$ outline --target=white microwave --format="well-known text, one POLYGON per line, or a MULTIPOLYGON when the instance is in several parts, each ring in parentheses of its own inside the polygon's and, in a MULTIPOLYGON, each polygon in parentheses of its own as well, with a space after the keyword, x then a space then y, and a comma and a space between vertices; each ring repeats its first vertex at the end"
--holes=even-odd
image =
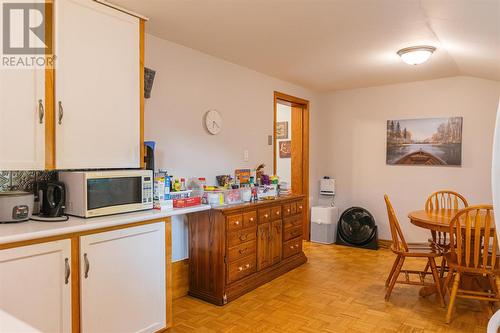
POLYGON ((153 175, 151 170, 119 170, 115 171, 63 171, 59 172, 59 180, 65 184, 66 188, 66 207, 65 212, 69 215, 77 216, 86 218, 107 215, 151 209, 153 208, 153 175))

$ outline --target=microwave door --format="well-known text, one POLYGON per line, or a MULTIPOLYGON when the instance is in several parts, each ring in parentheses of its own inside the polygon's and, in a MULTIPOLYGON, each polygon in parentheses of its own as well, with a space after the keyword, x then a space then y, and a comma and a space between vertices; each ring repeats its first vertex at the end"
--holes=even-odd
POLYGON ((91 211, 92 210, 110 207, 135 204, 142 204, 142 179, 141 175, 136 177, 102 178, 93 178, 87 180, 87 210, 91 211))

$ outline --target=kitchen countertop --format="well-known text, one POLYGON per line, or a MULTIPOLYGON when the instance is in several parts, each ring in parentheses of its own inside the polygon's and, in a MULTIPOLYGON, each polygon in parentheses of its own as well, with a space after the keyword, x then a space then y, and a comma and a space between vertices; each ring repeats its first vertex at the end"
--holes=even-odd
POLYGON ((138 222, 163 218, 178 215, 182 215, 211 209, 210 205, 201 205, 192 207, 172 210, 168 211, 152 210, 143 211, 91 218, 86 219, 77 217, 70 217, 68 221, 62 222, 45 222, 31 221, 15 223, 8 223, 0 224, 0 245, 10 243, 73 233, 133 223, 138 222))

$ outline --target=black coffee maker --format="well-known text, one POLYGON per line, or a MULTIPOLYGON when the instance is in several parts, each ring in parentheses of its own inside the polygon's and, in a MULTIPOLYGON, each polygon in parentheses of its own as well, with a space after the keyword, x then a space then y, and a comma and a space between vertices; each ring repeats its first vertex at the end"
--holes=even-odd
POLYGON ((66 191, 64 183, 56 181, 42 181, 37 183, 37 189, 39 204, 39 216, 49 218, 56 218, 64 216, 65 202, 66 191))

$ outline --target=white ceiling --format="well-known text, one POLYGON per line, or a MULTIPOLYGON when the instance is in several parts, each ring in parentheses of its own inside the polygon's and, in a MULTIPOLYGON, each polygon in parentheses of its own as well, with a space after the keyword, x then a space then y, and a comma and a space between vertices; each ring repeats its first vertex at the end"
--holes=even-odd
POLYGON ((281 79, 320 91, 326 91, 430 79, 458 75, 467 75, 500 81, 500 0, 189 0, 110 0, 114 3, 150 17, 146 30, 151 34, 281 79), (413 67, 402 63, 396 53, 397 49, 421 44, 436 46, 437 50, 428 63, 413 67))

